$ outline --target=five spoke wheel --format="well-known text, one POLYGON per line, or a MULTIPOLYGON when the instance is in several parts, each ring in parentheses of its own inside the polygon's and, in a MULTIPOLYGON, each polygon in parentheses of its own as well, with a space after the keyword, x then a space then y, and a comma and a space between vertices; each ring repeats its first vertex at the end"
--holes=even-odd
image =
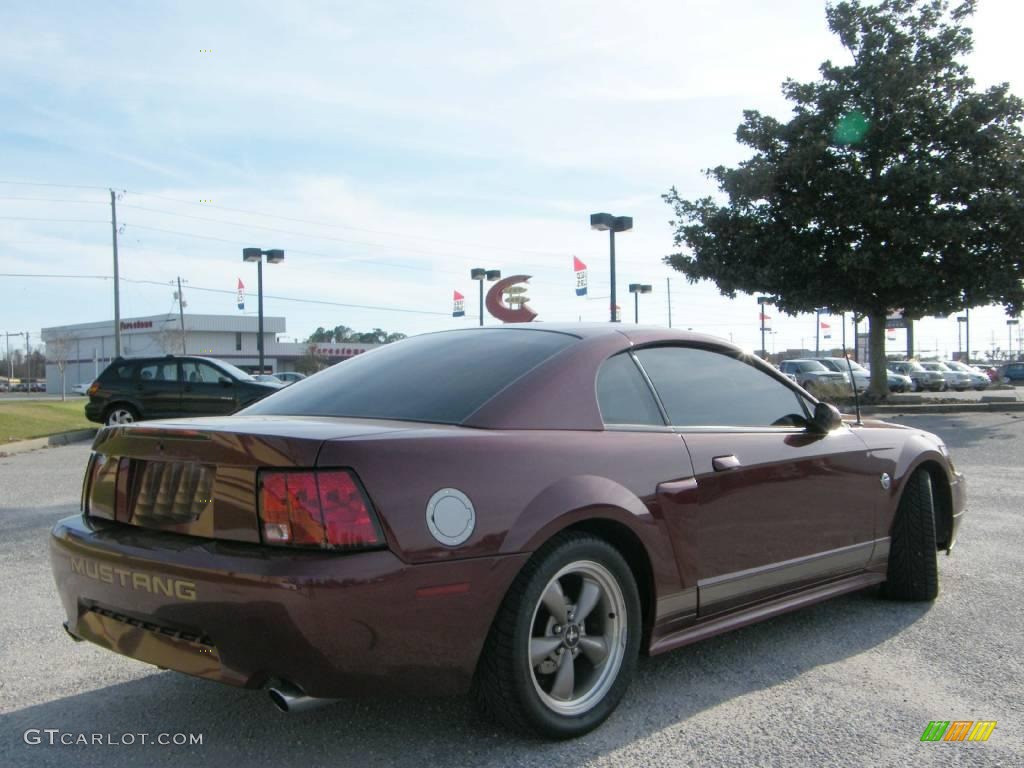
POLYGON ((535 609, 529 641, 529 654, 534 687, 546 706, 559 714, 574 715, 587 711, 602 699, 616 678, 626 647, 625 602, 621 588, 610 571, 598 562, 580 561, 566 565, 548 582, 535 609))

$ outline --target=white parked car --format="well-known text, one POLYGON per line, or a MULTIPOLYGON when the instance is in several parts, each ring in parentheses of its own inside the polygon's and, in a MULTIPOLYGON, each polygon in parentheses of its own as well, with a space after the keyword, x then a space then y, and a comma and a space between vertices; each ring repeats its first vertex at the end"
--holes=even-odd
POLYGON ((76 384, 71 387, 71 392, 80 395, 85 396, 88 394, 88 390, 91 386, 93 382, 82 383, 76 384))

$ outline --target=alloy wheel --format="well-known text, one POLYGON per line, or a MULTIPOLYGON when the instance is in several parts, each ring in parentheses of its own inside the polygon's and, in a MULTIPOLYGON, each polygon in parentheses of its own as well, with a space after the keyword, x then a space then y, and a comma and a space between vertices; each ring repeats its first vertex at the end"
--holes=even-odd
POLYGON ((121 425, 134 423, 135 419, 133 412, 129 409, 125 408, 115 408, 108 415, 106 425, 121 425))
POLYGON ((576 561, 565 566, 557 572, 544 589, 534 611, 528 649, 532 681, 538 696, 546 707, 561 715, 577 715, 587 712, 600 703, 614 683, 626 651, 628 626, 625 600, 619 583, 608 569, 595 561, 576 561))

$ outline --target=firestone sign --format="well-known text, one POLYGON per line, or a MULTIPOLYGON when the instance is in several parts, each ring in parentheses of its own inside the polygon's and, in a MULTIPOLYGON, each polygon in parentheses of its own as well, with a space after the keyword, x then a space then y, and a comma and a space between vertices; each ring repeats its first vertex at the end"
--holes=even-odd
POLYGON ((120 330, 127 330, 148 329, 153 327, 153 321, 149 320, 139 320, 137 321, 122 321, 120 324, 120 330))

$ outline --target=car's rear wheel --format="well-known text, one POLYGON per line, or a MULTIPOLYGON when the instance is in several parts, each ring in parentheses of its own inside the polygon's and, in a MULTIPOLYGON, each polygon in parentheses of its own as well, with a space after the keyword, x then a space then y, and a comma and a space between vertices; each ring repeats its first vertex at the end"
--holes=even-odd
POLYGON ((115 403, 107 409, 104 419, 104 423, 108 426, 120 425, 133 423, 139 420, 139 414, 132 406, 121 403, 115 403))
POLYGON ((894 519, 890 544, 887 579, 882 586, 882 592, 885 597, 897 600, 926 601, 934 600, 939 593, 934 503, 931 478, 927 471, 919 469, 908 480, 894 519))
POLYGON ((503 601, 485 644, 474 685, 477 699, 489 716, 515 729, 555 738, 569 738, 584 734, 602 723, 619 703, 632 678, 639 650, 641 630, 640 604, 636 581, 621 554, 611 544, 590 535, 570 533, 556 537, 534 556, 519 575, 503 601))

